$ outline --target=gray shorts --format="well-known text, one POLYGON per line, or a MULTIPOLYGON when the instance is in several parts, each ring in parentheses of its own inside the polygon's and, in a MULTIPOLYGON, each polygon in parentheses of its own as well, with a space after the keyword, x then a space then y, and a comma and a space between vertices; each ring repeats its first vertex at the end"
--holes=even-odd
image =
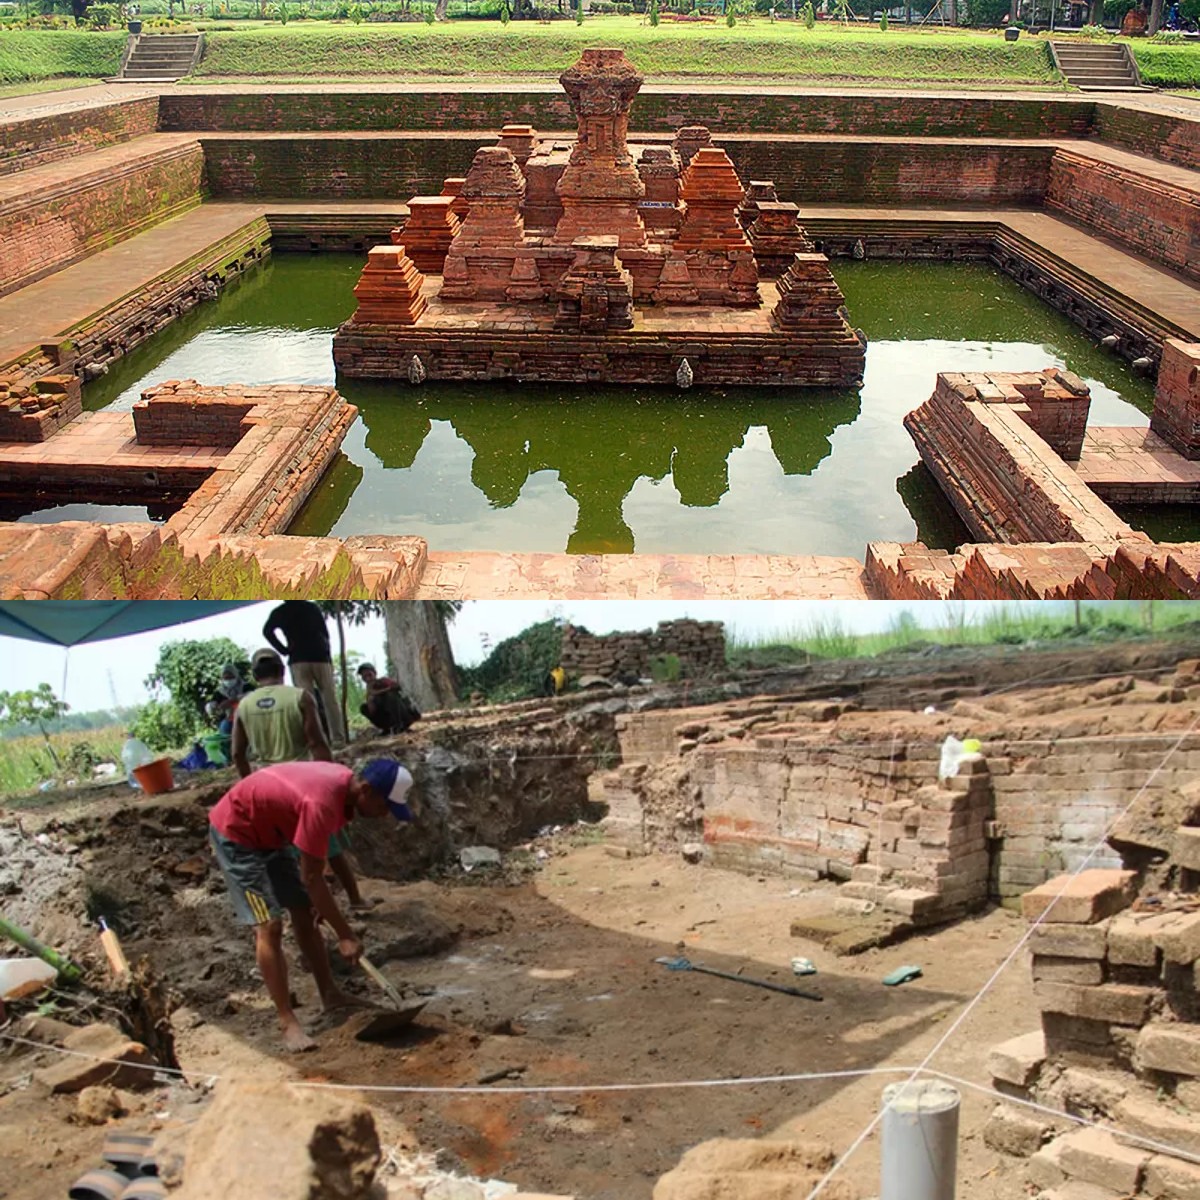
POLYGON ((255 927, 281 917, 287 909, 311 907, 310 898, 300 878, 297 861, 285 848, 273 851, 256 850, 235 843, 210 826, 210 841, 225 880, 238 923, 255 927))

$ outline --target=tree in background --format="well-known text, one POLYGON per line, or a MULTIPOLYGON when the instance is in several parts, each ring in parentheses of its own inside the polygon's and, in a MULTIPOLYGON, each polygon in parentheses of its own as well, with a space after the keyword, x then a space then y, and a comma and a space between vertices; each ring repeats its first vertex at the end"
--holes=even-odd
POLYGON ((338 627, 341 701, 344 713, 348 716, 348 693, 357 683, 357 677, 351 681, 345 646, 345 625, 362 626, 371 616, 383 616, 385 628, 386 674, 393 675, 400 687, 423 712, 448 707, 458 699, 456 671, 446 626, 461 608, 461 601, 324 601, 318 603, 326 614, 334 617, 338 627))
POLYGON ((13 692, 0 692, 0 726, 33 725, 40 730, 56 769, 61 769, 61 763, 55 751, 44 722, 56 720, 69 710, 69 705, 58 699, 49 684, 43 683, 36 689, 13 692))
POLYGON ((388 658, 398 684, 423 713, 451 706, 458 698, 457 674, 446 625, 459 610, 462 602, 452 601, 382 601, 388 658))
POLYGON ((499 643, 479 666, 462 671, 464 688, 480 690, 493 702, 503 702, 541 695, 547 671, 559 664, 561 656, 563 624, 561 620, 551 619, 530 626, 518 634, 499 643))
POLYGON ((161 647, 156 667, 144 683, 154 696, 140 711, 131 728, 134 735, 156 749, 180 748, 210 724, 204 708, 215 697, 222 666, 231 662, 237 666, 244 679, 249 679, 249 661, 246 651, 227 637, 205 640, 186 640, 167 643, 161 647), (162 688, 170 695, 165 702, 158 694, 162 688))

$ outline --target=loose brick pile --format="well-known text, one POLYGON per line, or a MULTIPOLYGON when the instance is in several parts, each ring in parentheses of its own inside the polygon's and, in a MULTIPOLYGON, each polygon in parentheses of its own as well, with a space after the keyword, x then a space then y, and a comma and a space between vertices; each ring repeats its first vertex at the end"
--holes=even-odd
POLYGON ((31 386, 0 378, 0 441, 21 443, 42 442, 82 413, 81 388, 79 379, 73 375, 57 376, 45 375, 31 386))
POLYGON ((1106 1130, 1085 1128, 1059 1134, 1045 1113, 1001 1105, 985 1128, 985 1141, 1004 1153, 1028 1156, 1027 1180, 1047 1197, 1064 1196, 1086 1185, 1103 1190, 1096 1195, 1190 1200, 1200 1192, 1200 1030, 1197 972, 1200 968, 1200 901, 1194 893, 1200 867, 1200 794, 1191 783, 1140 838, 1170 847, 1156 878, 1174 880, 1184 890, 1162 894, 1148 881, 1137 897, 1138 873, 1129 869, 1089 870, 1053 879, 1024 895, 1022 906, 1025 917, 1036 922, 1030 937, 1034 1001, 1041 1012, 1041 1029, 994 1047, 987 1060, 995 1086, 1007 1094, 1104 1123, 1106 1130))
POLYGON ((560 664, 570 676, 597 675, 606 678, 649 675, 653 661, 672 654, 678 659, 682 674, 688 678, 703 678, 722 671, 725 666, 725 640, 723 623, 681 619, 661 622, 654 631, 624 632, 605 635, 594 635, 581 628, 569 626, 564 629, 560 664))

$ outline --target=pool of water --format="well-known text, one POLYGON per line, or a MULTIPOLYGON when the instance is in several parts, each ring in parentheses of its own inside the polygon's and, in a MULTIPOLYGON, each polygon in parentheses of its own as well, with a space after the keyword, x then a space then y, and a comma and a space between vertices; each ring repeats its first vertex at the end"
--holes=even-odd
POLYGON ((362 412, 338 459, 293 525, 296 534, 402 533, 423 535, 439 550, 831 554, 860 556, 867 540, 920 540, 946 548, 966 539, 966 531, 920 463, 901 417, 929 397, 937 371, 1069 367, 1091 384, 1093 424, 1146 424, 1154 389, 1119 360, 1097 349, 1073 324, 987 264, 834 263, 853 320, 870 337, 863 387, 857 392, 725 389, 681 393, 673 389, 501 384, 435 384, 417 388, 334 378, 331 333, 352 311, 362 257, 355 255, 278 255, 222 296, 181 319, 85 389, 86 406, 129 408, 143 388, 171 377, 208 383, 333 382, 362 412))
POLYGON ((90 521, 111 524, 126 523, 165 522, 174 510, 155 506, 135 505, 100 505, 84 503, 73 503, 32 508, 13 501, 0 503, 0 520, 14 520, 20 523, 54 523, 70 521, 90 521))

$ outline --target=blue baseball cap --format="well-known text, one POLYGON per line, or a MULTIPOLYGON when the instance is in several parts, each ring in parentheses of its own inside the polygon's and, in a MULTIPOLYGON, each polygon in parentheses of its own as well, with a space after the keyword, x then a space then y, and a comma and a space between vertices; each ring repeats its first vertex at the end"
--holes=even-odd
POLYGON ((405 802, 405 797, 414 782, 409 771, 395 759, 379 758, 368 761, 360 771, 360 778, 384 798, 391 813, 398 821, 410 821, 414 819, 412 811, 405 802))

